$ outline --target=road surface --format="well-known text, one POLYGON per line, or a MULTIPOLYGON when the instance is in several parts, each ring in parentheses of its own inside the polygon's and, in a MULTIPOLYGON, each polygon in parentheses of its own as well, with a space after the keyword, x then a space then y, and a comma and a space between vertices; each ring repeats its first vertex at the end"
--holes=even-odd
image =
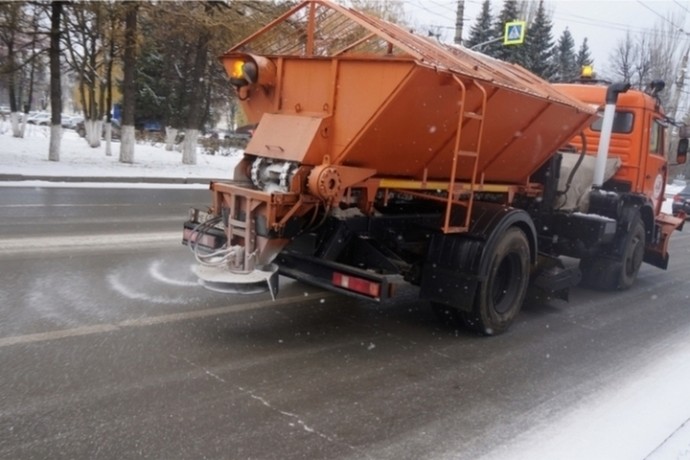
MULTIPOLYGON (((237 297, 200 289, 190 271, 193 257, 178 241, 185 208, 207 203, 207 191, 182 191, 57 189, 3 189, 0 200, 0 458, 22 459, 221 458, 286 459, 306 458, 389 459, 512 457, 510 447, 520 439, 532 449, 542 426, 568 419, 584 401, 604 399, 648 374, 663 358, 685 346, 690 329, 690 232, 676 234, 672 244, 673 254, 668 272, 644 266, 637 284, 627 292, 611 293, 574 289, 570 303, 527 304, 509 333, 488 339, 441 327, 426 304, 417 300, 415 288, 404 289, 397 300, 378 305, 342 297, 290 281, 283 282, 277 302, 267 294, 237 297)), ((614 427, 593 446, 574 442, 573 458, 597 458, 596 452, 626 452, 614 427)), ((665 434, 645 440, 651 452, 683 422, 671 408, 655 407, 655 417, 667 424, 665 434)), ((661 397, 652 389, 629 404, 661 397)), ((651 415, 636 414, 642 427, 651 415)))

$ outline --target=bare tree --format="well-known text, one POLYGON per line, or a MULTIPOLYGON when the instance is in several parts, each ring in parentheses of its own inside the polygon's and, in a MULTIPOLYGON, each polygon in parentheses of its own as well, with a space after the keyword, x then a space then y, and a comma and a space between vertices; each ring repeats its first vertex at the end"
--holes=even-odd
POLYGON ((20 113, 29 111, 32 105, 35 83, 35 77, 44 67, 43 61, 47 35, 46 31, 40 29, 41 19, 45 11, 44 5, 38 5, 30 3, 10 2, 0 2, 0 46, 6 53, 0 61, 0 77, 7 88, 11 114, 10 118, 14 137, 23 137, 26 120, 22 123, 20 113))
POLYGON ((106 127, 105 131, 106 147, 106 155, 111 157, 112 153, 111 147, 112 133, 112 118, 113 96, 113 71, 117 48, 116 44, 120 21, 117 12, 118 8, 112 5, 107 5, 109 32, 106 36, 106 40, 107 44, 104 48, 105 70, 105 99, 106 127))
POLYGON ((683 83, 677 79, 680 62, 688 41, 682 29, 673 24, 684 24, 684 15, 679 11, 659 21, 649 32, 638 35, 634 39, 629 31, 625 38, 618 43, 611 56, 612 67, 607 71, 608 79, 627 81, 636 88, 644 90, 652 80, 665 80, 667 90, 659 95, 663 104, 672 113, 679 102, 671 96, 677 92, 673 89, 678 85, 683 83))
POLYGON ((630 32, 628 32, 623 40, 619 41, 612 53, 609 61, 612 63, 612 69, 609 71, 614 75, 613 79, 626 82, 631 82, 634 71, 634 50, 635 46, 630 32))
POLYGON ((63 2, 54 0, 51 4, 51 14, 50 47, 49 53, 50 59, 50 88, 51 110, 51 124, 49 150, 49 161, 59 161, 60 157, 60 143, 62 132, 61 124, 62 100, 60 58, 60 38, 61 32, 60 25, 63 8, 63 2))
POLYGON ((119 161, 125 163, 134 163, 135 128, 136 72, 136 52, 137 30, 138 3, 133 2, 127 2, 127 9, 125 15, 125 38, 124 55, 123 102, 121 135, 120 152, 119 161))
POLYGON ((96 3, 81 3, 71 5, 64 17, 65 29, 66 55, 69 68, 77 76, 80 104, 84 114, 85 137, 90 147, 100 147, 101 123, 104 108, 98 103, 98 96, 100 79, 99 75, 102 71, 102 49, 101 38, 102 16, 101 12, 102 4, 96 3))

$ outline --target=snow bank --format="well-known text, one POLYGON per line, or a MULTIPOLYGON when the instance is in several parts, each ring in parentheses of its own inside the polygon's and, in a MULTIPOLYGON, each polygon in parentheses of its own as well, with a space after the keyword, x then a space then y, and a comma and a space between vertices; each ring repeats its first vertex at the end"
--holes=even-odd
POLYGON ((99 148, 92 148, 72 130, 64 130, 61 145, 59 162, 48 162, 49 127, 28 125, 24 138, 14 138, 9 127, 9 123, 0 121, 0 174, 15 174, 19 175, 57 177, 63 176, 82 177, 142 177, 227 179, 242 155, 239 150, 228 156, 205 155, 200 152, 197 156, 198 165, 182 165, 182 152, 174 151, 166 151, 163 144, 136 144, 133 164, 119 163, 119 142, 112 142, 112 156, 106 156, 104 141, 99 148))

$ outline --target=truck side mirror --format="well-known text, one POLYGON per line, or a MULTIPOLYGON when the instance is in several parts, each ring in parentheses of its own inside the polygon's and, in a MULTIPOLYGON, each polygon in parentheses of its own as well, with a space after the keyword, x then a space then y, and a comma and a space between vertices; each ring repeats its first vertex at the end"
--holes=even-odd
POLYGON ((678 140, 677 152, 677 156, 676 160, 677 164, 686 164, 687 155, 689 144, 688 138, 682 138, 678 140))

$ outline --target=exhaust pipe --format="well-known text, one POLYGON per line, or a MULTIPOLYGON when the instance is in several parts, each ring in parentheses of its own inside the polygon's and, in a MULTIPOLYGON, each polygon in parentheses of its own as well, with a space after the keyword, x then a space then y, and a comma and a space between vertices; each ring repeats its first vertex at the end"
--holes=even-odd
POLYGON ((616 105, 619 94, 627 92, 630 88, 630 83, 614 83, 609 86, 606 95, 606 102, 597 156, 595 165, 594 174, 593 187, 598 188, 602 186, 604 181, 604 176, 612 132, 616 105))

